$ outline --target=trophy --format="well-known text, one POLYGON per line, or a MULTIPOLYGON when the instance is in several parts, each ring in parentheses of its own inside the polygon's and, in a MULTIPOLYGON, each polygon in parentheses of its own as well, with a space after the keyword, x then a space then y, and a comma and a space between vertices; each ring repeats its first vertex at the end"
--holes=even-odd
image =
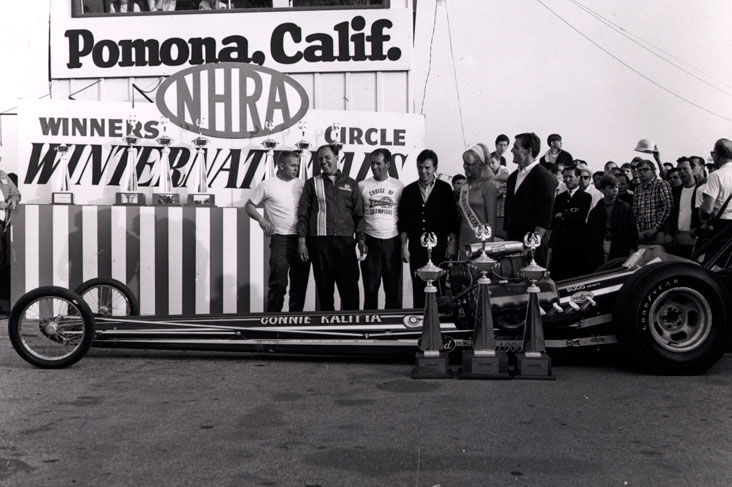
POLYGON ((331 133, 332 144, 336 146, 340 150, 343 145, 341 138, 341 128, 339 122, 333 122, 330 127, 331 133))
POLYGON ((310 142, 306 140, 305 135, 306 123, 303 119, 298 123, 298 127, 302 133, 302 139, 295 144, 300 157, 300 162, 299 177, 303 180, 307 180, 308 178, 307 164, 310 153, 308 149, 310 148, 310 142))
POLYGON ((497 266, 498 262, 487 255, 486 248, 487 242, 492 236, 492 231, 489 225, 483 224, 475 227, 475 235, 482 243, 482 249, 479 256, 471 260, 471 265, 480 272, 481 276, 478 281, 479 290, 475 315, 473 341, 473 350, 463 350, 462 365, 457 376, 462 379, 509 379, 508 364, 508 358, 505 351, 497 351, 490 298, 489 286, 491 282, 487 274, 497 266))
POLYGON ((137 117, 133 114, 126 119, 126 135, 123 140, 127 147, 126 151, 125 180, 123 184, 124 190, 116 193, 115 204, 120 205, 145 205, 145 195, 139 191, 138 187, 137 170, 136 166, 137 162, 137 149, 136 145, 139 139, 134 133, 137 123, 137 117))
POLYGON ((438 289, 432 284, 444 274, 445 270, 433 264, 431 258, 432 250, 437 244, 437 236, 433 233, 424 233, 421 237, 421 245, 427 249, 428 257, 428 263, 417 270, 416 274, 426 283, 425 291, 425 307, 422 334, 418 344, 421 351, 416 354, 416 364, 412 371, 411 378, 447 378, 452 377, 452 373, 448 366, 448 357, 442 350, 442 339, 436 295, 438 289))
POLYGON ((193 163, 198 163, 198 176, 196 192, 188 194, 188 206, 205 206, 210 207, 215 206, 215 196, 208 193, 207 172, 206 153, 204 149, 208 143, 208 139, 202 136, 201 131, 201 127, 205 122, 205 118, 195 120, 199 130, 199 135, 191 141, 196 148, 196 155, 193 163))
POLYGON ((533 232, 528 232, 524 238, 524 246, 529 249, 531 258, 530 264, 520 270, 521 275, 530 283, 527 291, 529 295, 523 339, 523 352, 517 355, 516 373, 514 377, 525 379, 555 379, 551 374, 551 359, 546 353, 539 297, 540 289, 537 285, 537 281, 543 279, 547 273, 546 269, 537 264, 534 257, 535 251, 541 244, 541 237, 533 232))
POLYGON ((60 156, 61 183, 58 191, 52 193, 52 204, 57 204, 74 205, 74 194, 71 190, 69 169, 68 168, 68 154, 69 146, 65 144, 61 144, 54 149, 60 156))
POLYGON ((173 143, 173 139, 167 133, 168 119, 162 118, 159 125, 162 129, 162 134, 155 140, 162 146, 160 164, 160 174, 158 186, 159 191, 153 193, 153 204, 156 206, 168 206, 180 204, 180 195, 174 191, 170 169, 169 157, 171 144, 173 143))
POLYGON ((275 125, 271 120, 265 121, 265 128, 269 130, 269 138, 262 142, 262 146, 267 149, 265 165, 266 175, 265 177, 268 178, 274 177, 276 173, 275 167, 274 154, 274 150, 280 143, 272 138, 272 131, 275 125))

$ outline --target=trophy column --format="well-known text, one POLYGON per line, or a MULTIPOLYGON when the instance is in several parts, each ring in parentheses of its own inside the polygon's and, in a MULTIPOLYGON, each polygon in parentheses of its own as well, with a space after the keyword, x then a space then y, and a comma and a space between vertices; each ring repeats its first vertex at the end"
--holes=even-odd
POLYGON ((132 115, 127 120, 127 134, 123 140, 127 146, 126 153, 125 181, 123 185, 124 190, 116 193, 115 204, 120 205, 145 205, 145 195, 139 191, 138 187, 137 170, 137 149, 136 144, 139 139, 134 133, 137 123, 136 116, 132 115))
POLYGON ((199 127, 199 136, 191 141, 196 148, 196 154, 195 161, 198 165, 198 178, 196 192, 188 194, 188 206, 206 206, 211 207, 215 206, 215 195, 208 193, 206 153, 204 149, 209 140, 201 135, 201 127, 205 120, 198 119, 195 124, 199 127))
POLYGON ((160 164, 160 173, 158 186, 159 191, 153 193, 153 204, 156 206, 168 206, 180 204, 180 195, 174 191, 170 170, 170 163, 169 158, 170 150, 173 140, 167 133, 167 119, 163 118, 160 124, 162 128, 162 135, 155 140, 162 146, 160 164))
POLYGON ((52 204, 57 204, 74 205, 74 193, 71 191, 70 178, 68 166, 68 153, 69 147, 65 144, 60 144, 55 150, 60 156, 61 183, 60 183, 58 191, 52 193, 52 204))
POLYGON ((420 351, 416 356, 416 364, 411 373, 411 377, 416 379, 437 378, 452 378, 452 372, 448 364, 448 355, 442 351, 442 336, 440 328, 439 315, 436 296, 437 290, 433 283, 443 275, 445 271, 432 263, 431 259, 432 249, 437 245, 437 236, 433 233, 424 233, 421 239, 422 246, 428 249, 428 263, 416 271, 417 275, 426 282, 425 293, 425 305, 422 334, 418 344, 420 351))

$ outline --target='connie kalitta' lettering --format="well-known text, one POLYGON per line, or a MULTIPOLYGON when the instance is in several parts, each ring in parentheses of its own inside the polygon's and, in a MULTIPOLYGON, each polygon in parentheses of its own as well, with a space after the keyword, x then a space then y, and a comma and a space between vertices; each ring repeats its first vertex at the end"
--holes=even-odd
MULTIPOLYGON (((267 55, 261 50, 254 49, 247 38, 241 35, 229 35, 219 40, 214 37, 171 37, 164 39, 97 39, 91 31, 86 29, 69 29, 63 34, 68 40, 68 60, 65 67, 72 70, 80 69, 89 61, 98 68, 160 66, 191 66, 224 62, 249 63, 263 65, 267 60, 267 55)), ((279 24, 272 31, 269 48, 272 60, 280 64, 291 65, 299 62, 316 63, 327 63, 357 61, 397 61, 402 58, 402 50, 397 47, 387 48, 387 42, 392 38, 386 32, 393 27, 392 20, 378 19, 371 22, 366 35, 367 24, 363 16, 355 16, 351 20, 333 25, 333 32, 313 32, 303 36, 302 27, 290 22, 279 24)))

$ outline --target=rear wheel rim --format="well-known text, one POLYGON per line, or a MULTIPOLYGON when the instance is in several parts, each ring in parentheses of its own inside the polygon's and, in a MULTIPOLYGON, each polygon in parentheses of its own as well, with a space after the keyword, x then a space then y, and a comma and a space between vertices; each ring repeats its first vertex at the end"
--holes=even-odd
POLYGON ((84 320, 78 307, 72 302, 64 298, 48 296, 34 301, 24 308, 18 320, 18 336, 23 347, 29 354, 41 360, 52 361, 62 360, 71 356, 82 346, 86 332, 84 320))
POLYGON ((107 285, 96 285, 83 292, 82 296, 84 300, 89 306, 93 314, 101 316, 127 316, 131 315, 131 308, 129 300, 120 290, 113 286, 107 285))
POLYGON ((664 349, 676 353, 688 352, 696 349, 706 342, 711 332, 713 315, 709 302, 700 292, 688 287, 681 287, 666 290, 656 298, 649 312, 651 334, 655 342, 664 349))

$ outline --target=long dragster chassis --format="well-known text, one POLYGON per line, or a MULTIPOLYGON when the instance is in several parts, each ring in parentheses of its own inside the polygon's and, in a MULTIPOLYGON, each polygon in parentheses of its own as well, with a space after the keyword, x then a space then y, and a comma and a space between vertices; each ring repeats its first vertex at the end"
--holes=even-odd
MULTIPOLYGON (((306 353, 363 356, 418 352, 422 333, 423 309, 325 312, 227 314, 200 316, 138 316, 137 299, 123 283, 99 277, 83 284, 74 292, 56 286, 37 288, 18 298, 9 318, 9 339, 20 356, 33 365, 45 368, 67 367, 82 358, 90 347, 244 352, 306 353)), ((548 349, 604 346, 620 342, 635 361, 651 372, 671 374, 700 373, 718 361, 724 351, 728 327, 726 297, 730 296, 726 271, 711 270, 692 262, 640 251, 624 261, 608 263, 607 268, 579 278, 555 283, 548 277, 538 282, 545 342, 548 349)), ((493 254, 500 262, 491 279, 490 298, 497 349, 521 353, 527 302, 527 283, 514 272, 526 261, 525 255, 506 245, 495 245, 493 254)), ((443 264, 448 273, 440 284, 439 309, 443 351, 450 352, 472 347, 477 274, 466 261, 443 264)))

